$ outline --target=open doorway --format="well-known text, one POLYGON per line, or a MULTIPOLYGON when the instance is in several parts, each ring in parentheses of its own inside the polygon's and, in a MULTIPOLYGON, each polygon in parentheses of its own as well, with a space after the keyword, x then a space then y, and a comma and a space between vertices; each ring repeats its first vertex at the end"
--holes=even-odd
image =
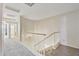
POLYGON ((10 38, 12 39, 16 39, 17 37, 18 32, 17 31, 17 27, 18 29, 17 24, 10 24, 10 38))
POLYGON ((4 39, 16 39, 18 35, 18 27, 17 23, 11 23, 13 22, 8 23, 10 22, 5 22, 4 25, 4 39))

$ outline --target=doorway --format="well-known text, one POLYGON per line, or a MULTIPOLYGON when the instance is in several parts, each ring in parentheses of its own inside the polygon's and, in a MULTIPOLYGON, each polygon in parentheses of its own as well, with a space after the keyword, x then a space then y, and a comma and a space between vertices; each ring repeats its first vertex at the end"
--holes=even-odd
POLYGON ((16 39, 17 37, 18 32, 17 29, 18 29, 17 24, 12 23, 11 25, 10 23, 10 39, 16 39))
POLYGON ((18 36, 18 24, 17 23, 9 22, 5 22, 4 25, 4 39, 16 39, 18 36))

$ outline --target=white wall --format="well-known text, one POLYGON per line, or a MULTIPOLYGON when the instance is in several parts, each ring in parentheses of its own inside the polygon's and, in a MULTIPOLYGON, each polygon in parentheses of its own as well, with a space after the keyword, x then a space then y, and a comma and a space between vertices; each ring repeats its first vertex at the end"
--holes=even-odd
POLYGON ((2 45, 2 12, 3 4, 0 3, 0 49, 2 45))
POLYGON ((0 41, 2 38, 1 39, 2 34, 2 4, 0 2, 0 41))
POLYGON ((67 33, 66 22, 67 20, 65 16, 61 16, 61 20, 59 21, 61 21, 60 26, 60 43, 66 45, 67 43, 67 33))
MULTIPOLYGON (((17 31, 16 39, 19 41, 20 41, 20 13, 16 11, 11 7, 8 6, 4 4, 3 11, 3 21, 5 22, 3 26, 5 29, 5 23, 12 24, 10 23, 15 24, 17 25, 16 31, 17 31), (12 8, 12 9, 11 10, 11 8, 12 8)), ((11 35, 9 32, 9 37, 11 35)), ((5 34, 3 34, 4 36, 5 38, 5 34)), ((5 32, 4 30, 3 32, 5 32)), ((10 31, 10 30, 9 29, 9 31, 10 31)))
POLYGON ((67 31, 68 43, 70 46, 77 48, 79 48, 79 10, 78 12, 72 13, 68 15, 67 16, 67 31))
POLYGON ((79 11, 74 11, 76 12, 69 13, 63 16, 62 19, 63 21, 61 29, 61 34, 62 32, 61 36, 62 40, 61 38, 61 43, 65 45, 70 46, 75 48, 79 48, 79 11))

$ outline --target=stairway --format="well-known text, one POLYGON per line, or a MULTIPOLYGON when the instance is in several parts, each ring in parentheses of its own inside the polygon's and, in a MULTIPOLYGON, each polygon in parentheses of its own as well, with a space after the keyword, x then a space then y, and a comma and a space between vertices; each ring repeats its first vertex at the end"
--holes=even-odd
POLYGON ((41 54, 46 56, 47 55, 54 54, 54 51, 59 47, 60 43, 57 43, 55 46, 55 50, 52 45, 39 51, 37 51, 41 54))

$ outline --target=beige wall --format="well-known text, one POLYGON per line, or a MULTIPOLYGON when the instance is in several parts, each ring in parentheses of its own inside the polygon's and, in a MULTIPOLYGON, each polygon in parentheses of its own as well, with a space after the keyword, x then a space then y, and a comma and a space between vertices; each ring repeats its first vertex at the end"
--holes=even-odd
POLYGON ((21 22, 21 39, 24 44, 27 45, 32 48, 33 46, 32 47, 33 43, 32 44, 33 41, 33 37, 28 37, 28 32, 34 32, 34 22, 27 19, 23 17, 20 18, 21 22))
MULTIPOLYGON (((44 39, 42 38, 44 38, 50 34, 54 32, 60 32, 60 22, 61 18, 59 17, 51 17, 49 18, 48 18, 41 20, 35 22, 34 27, 35 28, 34 32, 41 33, 43 33, 47 35, 45 36, 35 36, 34 41, 35 39, 35 44, 42 40, 44 39)), ((52 45, 60 40, 58 39, 60 38, 55 39, 55 43, 54 40, 54 36, 53 36, 49 38, 48 39, 50 40, 46 40, 46 41, 39 44, 39 48, 40 47, 46 44, 46 45, 50 44, 46 42, 49 42, 47 41, 51 42, 52 40, 52 45)), ((58 37, 58 36, 57 35, 57 37, 58 37)), ((43 46, 43 48, 44 48, 44 47, 43 46)))
MULTIPOLYGON (((27 19, 23 17, 21 17, 21 32, 22 30, 21 34, 22 32, 22 37, 21 37, 23 42, 27 45, 31 46, 29 47, 35 47, 33 46, 39 42, 39 41, 44 40, 42 39, 46 37, 45 36, 39 35, 32 35, 31 37, 27 37, 28 32, 40 33, 47 34, 47 36, 51 33, 55 32, 59 32, 60 25, 60 21, 59 17, 54 17, 53 19, 53 17, 46 19, 38 21, 32 21, 27 19)), ((45 44, 44 42, 43 44, 45 44)), ((41 47, 41 46, 40 45, 40 47, 41 47)))
POLYGON ((47 18, 36 22, 35 25, 35 32, 43 33, 48 34, 55 32, 59 32, 59 28, 60 24, 59 26, 60 22, 60 18, 58 17, 49 17, 51 18, 47 18))

